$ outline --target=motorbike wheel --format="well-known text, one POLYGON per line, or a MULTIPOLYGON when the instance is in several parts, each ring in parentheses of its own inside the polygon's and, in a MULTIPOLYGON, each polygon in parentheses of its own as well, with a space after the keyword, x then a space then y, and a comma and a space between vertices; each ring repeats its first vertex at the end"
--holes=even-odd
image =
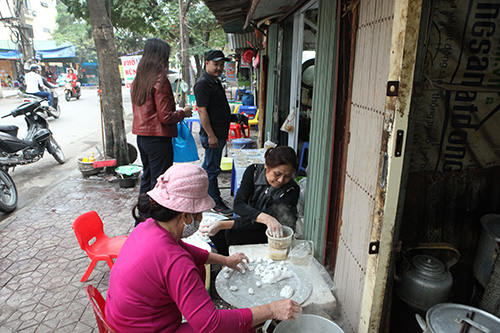
POLYGON ((61 148, 54 138, 52 137, 48 140, 48 145, 47 149, 49 152, 59 164, 64 164, 66 160, 63 152, 61 148))
POLYGON ((0 211, 5 213, 9 213, 15 210, 17 206, 18 196, 16 187, 13 180, 9 174, 2 169, 0 169, 0 211))
POLYGON ((68 90, 65 94, 65 98, 67 102, 69 102, 71 97, 71 94, 68 90))
POLYGON ((48 111, 49 115, 53 117, 55 119, 59 118, 61 113, 61 110, 59 104, 56 109, 54 110, 56 111, 48 111))

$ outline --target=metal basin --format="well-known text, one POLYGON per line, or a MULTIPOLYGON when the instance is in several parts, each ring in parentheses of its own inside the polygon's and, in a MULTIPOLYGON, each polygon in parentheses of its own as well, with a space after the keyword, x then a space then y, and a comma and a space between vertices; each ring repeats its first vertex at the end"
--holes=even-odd
POLYGON ((338 325, 331 321, 323 317, 317 315, 307 314, 303 314, 293 321, 283 321, 278 324, 275 329, 273 333, 312 333, 310 332, 319 333, 345 333, 338 325))

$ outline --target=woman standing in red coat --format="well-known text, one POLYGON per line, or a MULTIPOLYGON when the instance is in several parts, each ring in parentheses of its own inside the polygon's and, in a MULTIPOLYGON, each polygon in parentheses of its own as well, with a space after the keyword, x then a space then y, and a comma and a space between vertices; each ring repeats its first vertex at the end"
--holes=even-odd
POLYGON ((191 107, 187 106, 182 110, 177 110, 172 90, 167 76, 169 64, 170 48, 166 42, 158 38, 151 38, 146 41, 141 59, 138 65, 136 75, 131 88, 131 94, 133 110, 133 120, 132 133, 137 135, 137 142, 143 166, 143 172, 140 189, 140 193, 145 193, 152 189, 156 183, 158 177, 164 173, 173 163, 172 137, 177 137, 177 123, 192 115, 191 107))

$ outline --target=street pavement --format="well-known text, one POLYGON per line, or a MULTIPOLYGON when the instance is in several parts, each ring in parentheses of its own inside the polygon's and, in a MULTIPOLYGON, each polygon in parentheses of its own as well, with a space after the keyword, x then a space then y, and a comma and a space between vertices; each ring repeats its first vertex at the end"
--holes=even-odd
MULTIPOLYGON (((86 283, 79 282, 91 261, 79 246, 71 226, 74 220, 81 214, 95 209, 103 221, 105 234, 109 236, 127 235, 133 230, 133 219, 130 211, 136 202, 139 188, 138 184, 133 188, 121 188, 115 176, 103 175, 83 177, 74 164, 76 168, 59 176, 62 180, 53 188, 38 199, 15 211, 0 223, 0 332, 98 332, 97 326, 93 311, 84 291, 86 285, 93 284, 105 298, 108 285, 110 269, 104 261, 99 261, 86 283)), ((223 198, 231 208, 233 199, 229 194, 231 172, 223 172, 219 178, 223 198)), ((204 155, 198 139, 196 125, 192 132, 197 142, 200 159, 196 164, 200 165, 204 155)), ((129 143, 135 143, 135 138, 130 135, 129 143)))

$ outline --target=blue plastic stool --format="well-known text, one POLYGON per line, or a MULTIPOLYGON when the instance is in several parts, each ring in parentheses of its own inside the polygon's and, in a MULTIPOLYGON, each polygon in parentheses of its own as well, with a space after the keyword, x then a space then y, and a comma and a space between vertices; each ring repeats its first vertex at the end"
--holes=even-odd
POLYGON ((300 160, 299 165, 298 172, 303 171, 305 174, 306 172, 307 165, 305 166, 303 166, 305 151, 307 148, 309 151, 309 142, 304 142, 303 145, 300 160))

